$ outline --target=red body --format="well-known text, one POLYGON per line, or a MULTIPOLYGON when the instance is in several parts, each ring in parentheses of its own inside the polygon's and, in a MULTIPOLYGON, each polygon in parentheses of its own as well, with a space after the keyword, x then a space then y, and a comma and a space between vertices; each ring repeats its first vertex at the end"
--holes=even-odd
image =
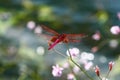
POLYGON ((60 42, 65 41, 66 35, 64 34, 62 34, 58 36, 58 39, 57 37, 53 44, 50 45, 48 49, 49 50, 53 48, 54 46, 60 42))
POLYGON ((72 42, 80 42, 80 38, 82 37, 86 37, 85 36, 84 34, 60 34, 53 30, 43 25, 41 25, 42 28, 48 32, 54 34, 48 43, 49 45, 48 51, 49 50, 53 48, 54 48, 54 46, 61 42, 65 43, 72 42))

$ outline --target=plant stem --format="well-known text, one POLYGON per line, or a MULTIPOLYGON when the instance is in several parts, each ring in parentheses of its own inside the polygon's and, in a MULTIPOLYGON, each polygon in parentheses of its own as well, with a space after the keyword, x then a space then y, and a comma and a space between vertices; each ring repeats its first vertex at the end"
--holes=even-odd
POLYGON ((107 79, 110 73, 110 70, 109 70, 106 76, 107 79))
POLYGON ((97 77, 100 79, 98 80, 102 80, 101 76, 97 77))
MULTIPOLYGON (((70 56, 69 58, 76 66, 79 67, 80 69, 90 80, 95 80, 91 76, 89 76, 85 70, 78 64, 72 58, 71 54, 70 54, 69 48, 68 48, 68 52, 70 56)), ((67 46, 68 47, 68 46, 67 46)))
POLYGON ((55 49, 54 50, 55 52, 64 57, 67 58, 65 55, 55 49))

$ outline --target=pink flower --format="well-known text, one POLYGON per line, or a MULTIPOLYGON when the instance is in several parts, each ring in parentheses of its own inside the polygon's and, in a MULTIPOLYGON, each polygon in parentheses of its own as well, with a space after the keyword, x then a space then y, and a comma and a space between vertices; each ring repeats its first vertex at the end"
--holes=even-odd
POLYGON ((118 19, 120 19, 120 12, 118 12, 117 15, 118 19))
POLYGON ((85 70, 89 70, 93 65, 93 62, 87 62, 84 66, 85 70))
POLYGON ((116 35, 120 34, 120 27, 118 26, 112 26, 110 30, 112 34, 116 35))
POLYGON ((63 65, 64 68, 69 68, 69 63, 67 62, 66 61, 63 65))
POLYGON ((34 33, 38 33, 36 34, 42 33, 42 28, 39 26, 38 26, 34 29, 34 33))
POLYGON ((109 62, 109 70, 111 71, 113 67, 114 63, 115 62, 110 61, 112 62, 109 62))
POLYGON ((95 72, 97 76, 100 76, 100 70, 98 66, 95 66, 95 72))
POLYGON ((96 46, 95 46, 91 48, 91 51, 94 53, 98 51, 98 47, 96 46))
POLYGON ((34 21, 30 21, 27 23, 27 27, 32 30, 35 28, 35 22, 34 21))
POLYGON ((63 74, 62 73, 63 68, 62 67, 58 67, 60 66, 56 64, 56 66, 51 67, 53 68, 52 73, 53 76, 55 77, 59 77, 63 74))
POLYGON ((67 79, 70 80, 74 80, 75 78, 74 74, 71 73, 67 75, 67 79))
POLYGON ((69 52, 67 49, 67 52, 66 52, 69 57, 71 55, 73 57, 79 56, 78 55, 80 52, 78 48, 71 48, 73 49, 69 49, 69 52), (69 53, 70 50, 70 55, 69 53))
POLYGON ((100 40, 101 37, 100 32, 97 31, 92 37, 94 40, 100 40))
POLYGON ((78 74, 78 73, 80 70, 81 69, 77 66, 74 66, 73 68, 73 72, 77 74, 78 74))

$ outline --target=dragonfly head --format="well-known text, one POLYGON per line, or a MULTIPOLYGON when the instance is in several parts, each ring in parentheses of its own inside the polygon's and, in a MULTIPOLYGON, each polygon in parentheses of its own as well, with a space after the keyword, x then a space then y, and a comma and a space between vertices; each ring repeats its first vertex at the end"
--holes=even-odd
POLYGON ((62 35, 61 33, 58 37, 58 39, 63 40, 66 38, 67 34, 62 33, 62 35))
POLYGON ((65 37, 68 35, 64 33, 60 34, 65 37))

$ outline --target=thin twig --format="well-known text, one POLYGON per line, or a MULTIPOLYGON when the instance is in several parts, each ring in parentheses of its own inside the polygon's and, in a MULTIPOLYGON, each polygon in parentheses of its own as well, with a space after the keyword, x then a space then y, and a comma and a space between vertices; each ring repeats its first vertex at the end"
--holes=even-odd
POLYGON ((68 47, 67 45, 69 55, 70 55, 69 59, 78 67, 79 67, 82 72, 91 80, 95 80, 90 76, 89 76, 85 70, 78 64, 73 60, 68 47))
POLYGON ((101 80, 102 80, 101 76, 97 77, 101 80))
POLYGON ((58 51, 54 48, 53 50, 60 55, 66 58, 68 57, 66 56, 60 52, 58 51))

